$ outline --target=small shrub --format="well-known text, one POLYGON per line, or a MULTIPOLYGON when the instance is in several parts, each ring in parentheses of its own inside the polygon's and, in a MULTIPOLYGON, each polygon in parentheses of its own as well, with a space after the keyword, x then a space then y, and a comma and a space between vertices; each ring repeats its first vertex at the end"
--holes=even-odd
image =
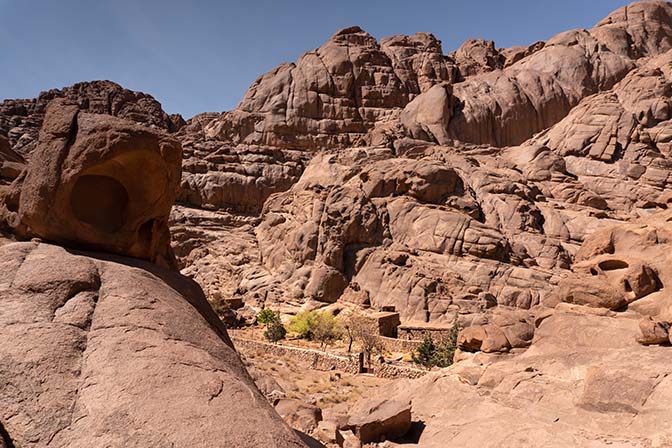
POLYGON ((288 326, 288 330, 293 333, 294 333, 299 337, 305 339, 310 339, 312 335, 312 331, 314 327, 315 315, 316 313, 313 311, 301 311, 291 318, 288 326))
POLYGON ((321 312, 315 314, 313 321, 313 327, 311 331, 311 339, 320 342, 322 348, 325 349, 327 345, 340 337, 341 333, 341 329, 338 321, 332 313, 328 312, 321 312))
POLYGON ((264 337, 271 342, 276 342, 285 338, 287 331, 281 321, 279 317, 276 316, 276 318, 268 324, 264 332, 264 337))
POLYGON ((435 367, 447 367, 453 364, 454 355, 457 345, 457 336, 459 332, 459 326, 455 323, 446 339, 435 342, 431 335, 427 334, 421 344, 412 355, 412 360, 416 363, 428 368, 435 367))
POLYGON ((326 311, 322 312, 316 311, 303 311, 298 313, 291 319, 287 329, 301 338, 320 342, 323 348, 332 341, 339 338, 341 333, 340 324, 332 313, 326 311))
POLYGON ((261 325, 266 325, 271 323, 279 319, 279 315, 271 309, 267 308, 262 310, 257 314, 256 319, 257 323, 261 325))

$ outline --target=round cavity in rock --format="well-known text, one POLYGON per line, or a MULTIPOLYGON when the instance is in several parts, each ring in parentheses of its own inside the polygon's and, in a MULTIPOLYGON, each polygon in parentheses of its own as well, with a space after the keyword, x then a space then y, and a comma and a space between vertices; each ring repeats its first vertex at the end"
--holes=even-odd
POLYGON ((616 259, 611 260, 607 260, 601 261, 598 265, 601 270, 606 271, 623 269, 627 269, 629 266, 627 262, 616 259))
POLYGON ((103 232, 112 233, 121 229, 124 225, 129 198, 126 190, 123 185, 112 177, 99 175, 83 175, 77 179, 71 194, 70 202, 73 213, 79 220, 86 223, 103 232))

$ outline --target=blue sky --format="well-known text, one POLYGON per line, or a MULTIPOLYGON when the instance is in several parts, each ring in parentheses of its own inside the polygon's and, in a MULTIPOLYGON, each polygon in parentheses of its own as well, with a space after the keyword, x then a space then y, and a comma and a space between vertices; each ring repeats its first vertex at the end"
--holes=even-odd
POLYGON ((570 28, 589 28, 611 11, 629 2, 613 0, 333 0, 248 0, 244 1, 166 0, 0 0, 0 99, 35 97, 42 90, 67 86, 79 81, 107 78, 131 89, 150 93, 160 101, 168 113, 181 113, 187 118, 199 112, 228 110, 234 107, 255 78, 282 62, 295 60, 304 52, 323 44, 337 29, 358 24, 377 38, 398 34, 412 34, 418 31, 431 32, 442 41, 445 54, 455 49, 468 37, 479 37, 494 40, 498 47, 529 44, 570 28))

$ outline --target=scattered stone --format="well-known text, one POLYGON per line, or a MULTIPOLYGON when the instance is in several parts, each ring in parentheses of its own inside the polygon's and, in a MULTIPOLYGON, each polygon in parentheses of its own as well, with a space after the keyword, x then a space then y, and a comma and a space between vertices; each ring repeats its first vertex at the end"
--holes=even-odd
POLYGON ((670 324, 667 322, 657 321, 650 318, 640 320, 639 327, 642 335, 637 338, 638 343, 645 345, 662 344, 666 344, 670 342, 670 338, 669 334, 670 324))
POLYGON ((406 402, 394 400, 389 400, 384 398, 363 402, 351 410, 350 416, 345 429, 351 429, 362 444, 384 441, 385 440, 395 440, 405 435, 411 429, 411 407, 410 402, 406 402))

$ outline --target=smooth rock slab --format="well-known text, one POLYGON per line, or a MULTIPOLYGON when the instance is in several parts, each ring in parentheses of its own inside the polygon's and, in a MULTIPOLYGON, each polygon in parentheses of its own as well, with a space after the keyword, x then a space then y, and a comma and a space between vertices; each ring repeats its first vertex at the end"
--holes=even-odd
POLYGON ((207 447, 220 446, 243 447, 305 447, 282 421, 258 390, 234 350, 223 326, 207 303, 199 286, 181 275, 142 261, 102 254, 74 253, 58 246, 36 243, 14 243, 0 246, 0 382, 0 422, 15 445, 23 448, 54 447, 207 447))
POLYGON ((376 399, 368 402, 365 402, 354 409, 347 423, 347 428, 352 430, 362 443, 366 443, 377 442, 383 440, 394 440, 404 436, 411 429, 411 404, 407 401, 402 401, 382 399, 376 399))

